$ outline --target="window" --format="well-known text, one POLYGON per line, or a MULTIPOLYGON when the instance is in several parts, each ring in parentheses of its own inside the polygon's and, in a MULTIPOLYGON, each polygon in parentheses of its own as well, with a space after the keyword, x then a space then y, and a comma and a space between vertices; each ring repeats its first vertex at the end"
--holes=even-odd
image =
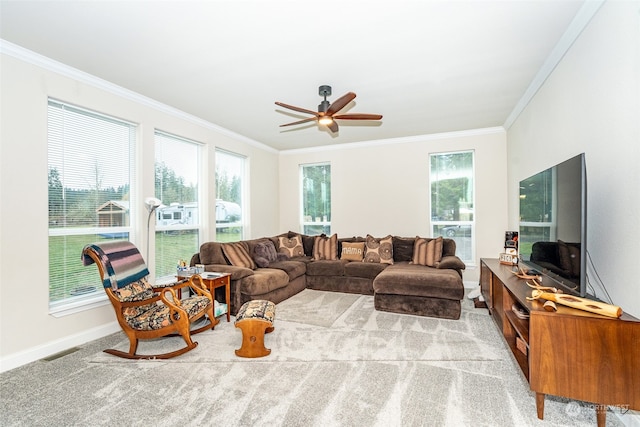
POLYGON ((156 130, 155 135, 155 197, 161 200, 162 204, 154 213, 156 222, 155 245, 155 273, 157 278, 175 275, 177 266, 180 260, 185 260, 188 264, 191 256, 199 250, 200 221, 199 188, 199 169, 201 145, 193 141, 156 130))
POLYGON ((48 190, 49 212, 49 300, 50 310, 53 314, 85 307, 106 299, 96 269, 83 266, 79 259, 83 248, 88 243, 110 240, 129 240, 132 232, 131 223, 132 215, 139 214, 131 201, 136 199, 130 191, 134 186, 134 156, 136 141, 136 125, 49 98, 48 105, 48 190))
POLYGON ((216 219, 216 240, 222 242, 229 242, 242 240, 244 233, 244 182, 246 162, 246 158, 236 154, 221 150, 216 150, 216 209, 215 213, 216 219))
POLYGON ((324 233, 329 235, 331 227, 331 167, 329 163, 321 164, 301 165, 300 170, 301 170, 302 210, 301 227, 303 234, 312 235, 316 235, 324 233))
POLYGON ((451 238, 456 241, 456 250, 459 257, 467 263, 472 263, 474 258, 474 153, 470 151, 463 152, 432 154, 430 158, 431 208, 431 215, 432 233, 433 237, 442 236, 451 238))

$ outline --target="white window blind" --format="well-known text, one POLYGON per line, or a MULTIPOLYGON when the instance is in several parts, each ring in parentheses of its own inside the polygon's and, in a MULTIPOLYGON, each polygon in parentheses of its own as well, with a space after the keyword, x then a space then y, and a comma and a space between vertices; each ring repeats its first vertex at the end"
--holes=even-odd
POLYGON ((184 259, 188 264, 191 256, 199 250, 199 237, 201 222, 201 207, 199 201, 199 190, 201 145, 197 142, 156 130, 155 135, 155 197, 162 201, 162 205, 155 212, 156 229, 155 238, 155 268, 156 278, 175 275, 178 262, 184 259))
POLYGON ((105 297, 96 267, 84 267, 80 259, 82 248, 89 243, 113 239, 128 240, 131 236, 132 198, 131 189, 135 187, 134 153, 136 142, 136 125, 125 121, 49 98, 48 107, 48 187, 49 209, 49 292, 50 310, 54 312, 65 309, 69 306, 80 306, 105 297))

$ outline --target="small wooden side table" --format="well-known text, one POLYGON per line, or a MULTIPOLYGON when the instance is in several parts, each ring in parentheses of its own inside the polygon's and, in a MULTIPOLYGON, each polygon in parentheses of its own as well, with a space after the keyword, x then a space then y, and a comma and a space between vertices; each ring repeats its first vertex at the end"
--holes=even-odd
POLYGON ((230 312, 231 308, 230 303, 230 280, 231 274, 227 273, 214 273, 217 277, 208 276, 207 273, 203 273, 201 276, 205 284, 209 289, 209 290, 214 298, 215 294, 214 290, 221 287, 225 286, 225 302, 227 305, 227 310, 226 314, 227 322, 230 322, 230 312))

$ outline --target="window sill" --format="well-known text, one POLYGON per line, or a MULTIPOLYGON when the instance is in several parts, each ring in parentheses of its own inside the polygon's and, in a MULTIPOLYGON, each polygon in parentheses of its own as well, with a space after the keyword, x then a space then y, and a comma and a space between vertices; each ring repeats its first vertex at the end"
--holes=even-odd
POLYGON ((104 293, 89 297, 88 297, 73 301, 69 301, 49 306, 49 314, 57 318, 78 313, 84 311, 94 309, 102 306, 109 305, 108 297, 104 293))

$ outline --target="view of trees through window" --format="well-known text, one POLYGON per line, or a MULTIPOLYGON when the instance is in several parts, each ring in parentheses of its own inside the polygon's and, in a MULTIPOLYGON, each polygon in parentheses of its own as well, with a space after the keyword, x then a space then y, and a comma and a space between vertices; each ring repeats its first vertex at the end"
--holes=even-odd
POLYGON ((431 206, 431 216, 432 232, 434 237, 442 236, 454 239, 461 258, 466 262, 473 262, 474 202, 473 179, 474 181, 473 151, 461 152, 432 154, 430 158, 431 206))
POLYGON ((230 242, 242 240, 244 231, 242 214, 244 193, 243 184, 246 158, 236 154, 221 150, 216 150, 216 167, 215 171, 216 193, 216 240, 223 242, 230 242))
POLYGON ((156 223, 155 242, 155 275, 159 277, 175 275, 178 263, 182 260, 189 262, 191 256, 198 251, 200 242, 200 213, 198 184, 199 180, 200 144, 180 137, 159 131, 155 131, 155 197, 161 200, 162 204, 155 212, 156 223))
POLYGON ((330 234, 331 226, 331 164, 316 164, 314 165, 301 165, 302 212, 302 232, 307 235, 330 234))

